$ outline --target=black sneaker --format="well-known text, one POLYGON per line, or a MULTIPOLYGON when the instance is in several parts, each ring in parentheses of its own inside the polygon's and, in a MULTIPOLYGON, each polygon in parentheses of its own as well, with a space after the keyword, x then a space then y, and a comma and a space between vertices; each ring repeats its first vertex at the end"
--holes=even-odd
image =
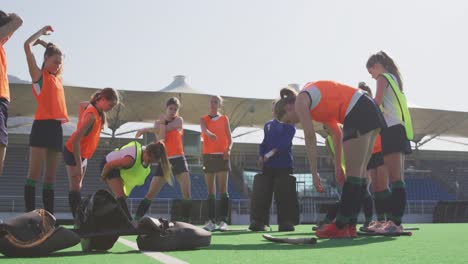
POLYGON ((262 231, 269 231, 269 230, 265 224, 260 223, 256 222, 252 222, 249 226, 249 228, 248 229, 255 232, 262 231))
POLYGON ((289 223, 284 223, 286 224, 280 224, 278 230, 280 232, 286 232, 295 231, 295 229, 294 225, 289 223))
POLYGON ((364 232, 368 232, 366 233, 370 232, 374 232, 374 231, 369 229, 369 224, 371 223, 366 223, 368 222, 364 223, 364 225, 359 228, 359 231, 364 232))

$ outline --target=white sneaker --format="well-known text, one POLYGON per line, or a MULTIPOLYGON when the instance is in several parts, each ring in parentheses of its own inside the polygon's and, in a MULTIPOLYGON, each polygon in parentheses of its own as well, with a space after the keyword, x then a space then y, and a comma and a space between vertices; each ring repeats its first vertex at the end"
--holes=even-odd
POLYGON ((215 223, 210 220, 205 224, 206 225, 202 228, 205 229, 207 231, 211 232, 216 229, 216 227, 215 223))
POLYGON ((396 225, 393 221, 389 220, 391 221, 387 221, 386 225, 382 226, 382 227, 375 230, 376 233, 383 233, 381 234, 390 233, 400 233, 404 231, 403 226, 401 225, 396 225))
POLYGON ((225 221, 220 221, 218 229, 221 231, 228 231, 229 229, 227 223, 223 222, 225 221))
POLYGON ((367 228, 370 232, 376 232, 377 229, 380 229, 388 223, 385 221, 372 221, 367 228))

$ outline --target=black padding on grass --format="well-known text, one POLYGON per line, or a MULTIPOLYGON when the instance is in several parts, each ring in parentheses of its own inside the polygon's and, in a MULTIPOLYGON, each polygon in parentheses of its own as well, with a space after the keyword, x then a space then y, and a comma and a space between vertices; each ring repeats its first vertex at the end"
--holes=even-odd
POLYGON ((0 253, 9 257, 30 257, 47 256, 56 251, 74 246, 80 242, 79 236, 73 232, 62 227, 55 227, 55 217, 48 212, 42 209, 38 209, 21 215, 12 219, 5 221, 0 224, 0 253))
POLYGON ((147 251, 164 251, 187 250, 210 246, 211 240, 211 233, 199 227, 183 222, 170 222, 166 220, 146 217, 139 222, 139 229, 141 228, 146 230, 150 229, 154 231, 150 233, 137 236, 137 243, 140 250, 147 251))

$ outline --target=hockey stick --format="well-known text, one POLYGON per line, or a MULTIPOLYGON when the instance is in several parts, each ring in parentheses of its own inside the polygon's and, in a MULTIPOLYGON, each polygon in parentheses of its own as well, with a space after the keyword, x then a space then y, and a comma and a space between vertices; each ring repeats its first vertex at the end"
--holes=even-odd
POLYGON ((268 234, 263 234, 262 237, 267 240, 273 242, 278 243, 297 244, 315 244, 317 241, 317 239, 313 237, 292 238, 280 238, 272 236, 268 234))

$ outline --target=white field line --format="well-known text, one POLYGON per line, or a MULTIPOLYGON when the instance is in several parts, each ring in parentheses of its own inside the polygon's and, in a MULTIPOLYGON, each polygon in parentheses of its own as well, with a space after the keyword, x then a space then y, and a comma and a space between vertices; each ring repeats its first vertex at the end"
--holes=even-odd
MULTIPOLYGON (((167 264, 188 264, 188 263, 184 261, 162 253, 160 252, 142 251, 142 253, 162 263, 167 264)), ((139 249, 136 243, 128 240, 127 239, 119 238, 118 241, 119 242, 127 246, 136 250, 140 250, 139 249)))

